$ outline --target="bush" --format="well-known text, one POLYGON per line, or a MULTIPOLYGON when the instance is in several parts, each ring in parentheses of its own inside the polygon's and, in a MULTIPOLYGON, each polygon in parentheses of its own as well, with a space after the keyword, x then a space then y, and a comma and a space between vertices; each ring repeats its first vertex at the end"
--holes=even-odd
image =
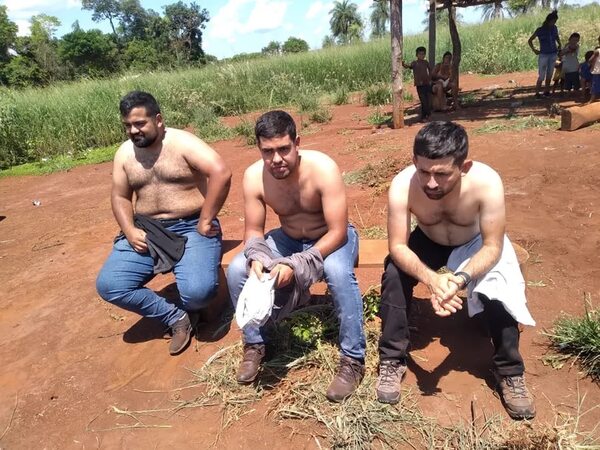
POLYGON ((371 106, 378 106, 385 105, 391 103, 392 97, 392 91, 390 85, 386 83, 378 83, 380 84, 373 85, 367 88, 364 93, 364 101, 366 105, 371 106))

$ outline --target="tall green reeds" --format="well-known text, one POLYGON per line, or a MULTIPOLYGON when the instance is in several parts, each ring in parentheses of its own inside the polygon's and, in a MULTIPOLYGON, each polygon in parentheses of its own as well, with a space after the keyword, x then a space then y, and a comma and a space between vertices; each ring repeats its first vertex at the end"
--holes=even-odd
MULTIPOLYGON (((301 105, 306 98, 357 90, 390 80, 390 47, 389 38, 351 46, 339 47, 286 56, 279 56, 243 62, 210 65, 200 69, 137 74, 106 80, 89 80, 68 84, 60 84, 48 88, 17 91, 0 89, 0 169, 50 156, 71 154, 76 156, 85 149, 117 143, 124 138, 118 114, 118 101, 121 96, 133 89, 147 90, 155 95, 161 104, 167 125, 177 127, 192 126, 201 137, 209 141, 230 137, 233 132, 222 125, 218 117, 280 106, 301 105)), ((536 58, 527 45, 527 39, 542 21, 547 10, 513 19, 460 27, 463 53, 460 70, 486 74, 527 70, 536 68, 536 58)), ((559 28, 564 42, 574 30, 582 34, 581 53, 594 46, 598 33, 597 25, 600 21, 600 5, 590 5, 580 8, 566 7, 560 10, 559 28)), ((427 44, 427 36, 423 34, 404 38, 404 52, 406 61, 414 57, 416 47, 427 44)), ((437 55, 451 48, 447 27, 441 26, 438 31, 437 55)), ((404 71, 407 79, 411 77, 410 71, 404 71)))

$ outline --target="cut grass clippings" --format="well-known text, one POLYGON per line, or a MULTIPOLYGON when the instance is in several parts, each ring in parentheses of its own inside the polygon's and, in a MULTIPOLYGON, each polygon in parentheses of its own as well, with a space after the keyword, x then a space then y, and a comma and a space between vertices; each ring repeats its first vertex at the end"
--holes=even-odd
POLYGON ((356 184, 365 187, 374 188, 376 193, 379 194, 387 190, 393 178, 398 172, 406 167, 411 163, 408 156, 402 159, 391 157, 387 157, 376 163, 369 163, 361 169, 344 174, 344 182, 349 185, 356 184))
POLYGON ((558 129, 560 125, 560 121, 557 119, 542 118, 531 115, 526 117, 511 118, 488 121, 482 126, 473 131, 477 134, 484 134, 511 131, 519 131, 532 128, 552 130, 550 129, 558 129))
POLYGON ((560 368, 564 363, 570 359, 580 364, 585 373, 596 382, 600 381, 600 310, 592 309, 589 293, 585 296, 586 309, 583 317, 574 317, 564 316, 559 318, 555 323, 553 329, 544 333, 550 340, 553 347, 559 354, 546 357, 544 361, 556 368, 560 368))

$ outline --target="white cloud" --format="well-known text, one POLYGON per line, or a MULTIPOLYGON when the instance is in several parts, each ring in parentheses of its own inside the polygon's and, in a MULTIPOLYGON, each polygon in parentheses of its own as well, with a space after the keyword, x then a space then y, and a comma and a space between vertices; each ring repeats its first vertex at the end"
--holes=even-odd
POLYGON ((247 21, 244 28, 246 33, 258 31, 268 31, 277 29, 282 26, 284 17, 288 6, 285 1, 269 0, 258 0, 247 21))
POLYGON ((319 0, 317 0, 310 5, 306 13, 305 18, 309 20, 310 20, 316 17, 321 11, 326 12, 327 6, 329 6, 325 4, 319 0))
POLYGON ((283 26, 285 13, 286 13, 288 4, 284 1, 272 0, 229 0, 217 13, 209 22, 207 33, 211 37, 215 39, 224 39, 233 44, 240 35, 256 32, 263 32, 277 29, 283 26), (243 7, 250 4, 255 5, 246 18, 241 16, 245 12, 243 7))
POLYGON ((30 25, 31 25, 29 20, 19 19, 14 21, 14 22, 18 27, 18 33, 16 33, 20 36, 28 36, 30 33, 30 25))

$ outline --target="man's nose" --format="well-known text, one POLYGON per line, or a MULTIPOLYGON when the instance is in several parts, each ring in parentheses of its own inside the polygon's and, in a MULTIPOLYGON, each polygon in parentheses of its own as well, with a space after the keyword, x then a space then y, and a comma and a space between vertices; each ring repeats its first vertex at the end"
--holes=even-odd
POLYGON ((279 153, 280 152, 275 151, 273 154, 273 162, 277 163, 281 161, 282 161, 282 159, 279 153))
POLYGON ((438 184, 433 176, 431 176, 428 181, 427 186, 427 187, 431 189, 436 189, 434 188, 438 187, 438 184))

